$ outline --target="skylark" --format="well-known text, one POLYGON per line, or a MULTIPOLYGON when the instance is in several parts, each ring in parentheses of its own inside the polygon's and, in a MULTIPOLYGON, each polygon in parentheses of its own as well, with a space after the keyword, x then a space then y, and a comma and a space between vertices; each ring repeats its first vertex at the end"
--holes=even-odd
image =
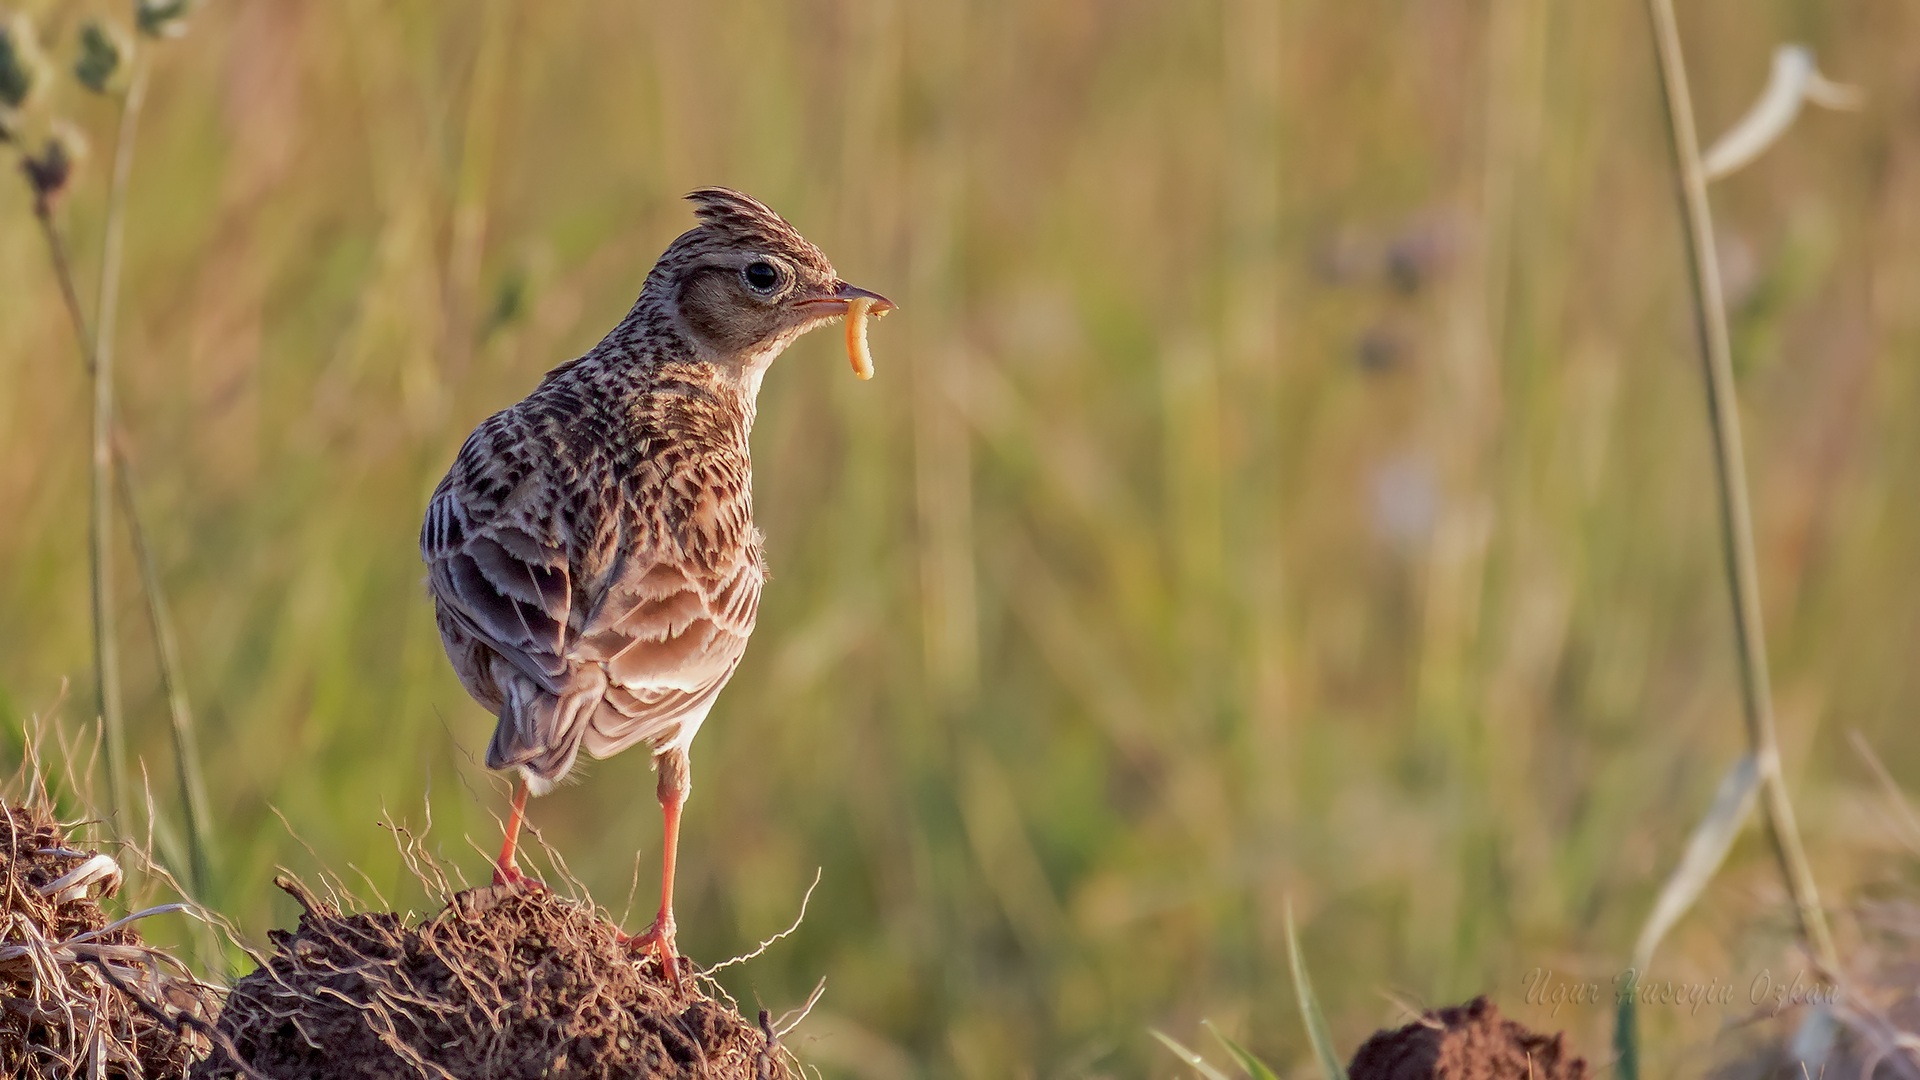
POLYGON ((568 774, 581 748, 601 759, 643 742, 655 757, 665 833, 660 911, 650 929, 629 941, 637 949, 657 950, 669 978, 676 967, 672 897, 680 811, 690 787, 688 747, 746 650, 765 576, 761 535, 752 522, 749 439, 760 382, 772 361, 800 335, 850 311, 855 320, 893 308, 887 299, 842 282, 825 256, 769 207, 739 192, 710 187, 691 193, 699 225, 678 237, 657 261, 629 314, 591 351, 550 371, 528 397, 482 422, 469 436, 427 508, 420 542, 444 647, 468 693, 499 716, 486 759, 490 769, 517 769, 520 777, 494 879, 519 882, 514 851, 528 793, 543 794, 568 774))

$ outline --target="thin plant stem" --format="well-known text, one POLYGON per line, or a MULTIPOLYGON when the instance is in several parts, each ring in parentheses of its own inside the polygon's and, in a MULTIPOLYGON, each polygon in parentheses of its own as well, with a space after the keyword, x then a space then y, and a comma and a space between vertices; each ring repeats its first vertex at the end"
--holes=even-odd
MULTIPOLYGON (((161 586, 157 565, 138 504, 137 489, 123 431, 116 427, 111 446, 121 511, 126 517, 141 579, 164 694, 167 699, 173 730, 177 777, 189 834, 190 879, 197 894, 205 897, 212 878, 212 847, 207 793, 200 767, 193 717, 182 674, 183 669, 169 607, 161 586)), ((47 205, 37 201, 34 213, 41 225, 86 372, 91 378, 96 368, 92 342, 76 290, 66 247, 47 205)))
POLYGON ((36 198, 34 208, 36 220, 40 223, 66 307, 80 346, 82 361, 87 375, 90 379, 94 372, 91 344, 64 244, 52 217, 52 209, 47 198, 36 198))
MULTIPOLYGON (((117 645, 111 628, 109 608, 104 602, 104 586, 110 583, 110 549, 100 541, 107 531, 101 526, 110 520, 111 504, 102 505, 99 496, 99 461, 95 457, 90 558, 92 573, 96 686, 103 724, 108 713, 117 716, 120 704, 117 645)), ((96 379, 98 370, 65 245, 54 222, 50 199, 41 194, 34 200, 34 213, 42 229, 88 377, 96 379)), ((120 830, 117 811, 123 803, 115 802, 112 829, 120 830)), ((118 444, 109 438, 110 451, 118 453, 118 444)), ((111 800, 124 793, 110 793, 111 800)))
POLYGON ((1837 956, 1782 774, 1771 694, 1748 490, 1723 293, 1715 254, 1705 171, 1701 159, 1680 39, 1671 0, 1647 0, 1680 184, 1695 313, 1705 377, 1719 494, 1724 556, 1732 600, 1746 730, 1762 778, 1762 800, 1775 853, 1798 913, 1801 932, 1819 963, 1837 975, 1837 956))
POLYGON ((115 449, 119 491, 142 580, 151 634, 154 640, 160 677, 170 716, 180 797, 188 833, 189 877, 197 898, 204 902, 211 896, 213 851, 207 791, 202 773, 191 707, 181 675, 182 664, 170 610, 160 584, 158 567, 141 516, 137 511, 136 487, 126 450, 116 438, 115 449))
MULTIPOLYGON (((206 896, 212 884, 212 850, 207 792, 201 772, 191 708, 186 692, 177 640, 145 524, 138 508, 137 490, 123 433, 112 419, 111 386, 107 390, 109 468, 115 479, 113 487, 127 521, 139 571, 159 672, 171 719, 178 781, 189 841, 189 876, 197 895, 206 896)), ((103 355, 111 364, 111 333, 89 334, 65 244, 52 217, 50 202, 42 197, 34 203, 86 372, 95 381, 97 414, 103 355)), ((147 69, 139 60, 125 109, 115 168, 109 234, 111 271, 102 270, 102 325, 112 323, 110 312, 117 306, 118 276, 133 128, 143 101, 147 69)), ((99 671, 109 672, 101 699, 118 704, 117 646, 108 621, 96 621, 97 642, 111 662, 99 664, 99 671)), ((124 807, 125 786, 110 784, 111 797, 124 807)), ((110 567, 107 551, 95 547, 95 566, 110 567)), ((108 741, 110 755, 124 754, 124 744, 108 741)))
POLYGON ((129 806, 124 781, 125 737, 117 639, 114 625, 111 538, 112 521, 111 428, 113 421, 110 371, 97 363, 93 367, 93 423, 91 452, 90 561, 96 697, 104 736, 109 828, 117 835, 128 835, 123 813, 129 806))
POLYGON ((95 332, 92 342, 94 401, 93 444, 93 551, 96 653, 105 742, 109 810, 119 831, 127 826, 118 817, 130 807, 127 786, 126 736, 112 611, 111 542, 114 409, 113 385, 118 296, 124 252, 125 209, 129 187, 134 137, 144 102, 149 68, 145 50, 136 51, 133 70, 120 114, 107 209, 95 332))
MULTIPOLYGON (((158 668, 171 722, 176 775, 187 834, 189 879, 197 897, 205 902, 213 887, 213 848, 208 794, 201 769, 194 723, 173 622, 137 497, 138 488, 123 434, 116 424, 113 441, 117 486, 137 562, 158 668)), ((108 201, 96 330, 91 349, 96 378, 102 368, 110 369, 115 351, 118 304, 124 261, 124 235, 135 135, 142 114, 151 70, 148 50, 141 48, 132 57, 132 73, 122 107, 108 201)), ((217 958, 217 947, 209 931, 202 944, 207 959, 217 958)), ((83 324, 76 321, 76 332, 86 341, 83 324)))
POLYGON ((108 203, 95 334, 92 341, 93 420, 91 466, 92 525, 90 558, 92 581, 97 693, 104 736, 109 818, 114 829, 124 835, 128 824, 121 817, 131 809, 126 784, 126 740, 117 643, 114 624, 111 549, 113 495, 114 351, 117 300, 124 245, 125 204, 129 185, 134 134, 145 95, 148 68, 143 50, 135 55, 133 73, 121 110, 108 203))
MULTIPOLYGON (((92 469, 90 557, 97 699, 103 726, 112 732, 119 729, 121 703, 117 644, 113 629, 110 603, 111 569, 109 535, 111 520, 111 494, 106 490, 104 473, 111 471, 113 439, 102 437, 99 368, 94 356, 66 250, 52 216, 51 200, 45 194, 36 194, 33 211, 43 231, 68 313, 79 342, 83 364, 95 387, 95 422, 92 469)), ((123 827, 118 811, 125 805, 123 793, 109 779, 110 827, 118 831, 123 827)), ((109 762, 115 761, 113 741, 108 738, 109 762)))

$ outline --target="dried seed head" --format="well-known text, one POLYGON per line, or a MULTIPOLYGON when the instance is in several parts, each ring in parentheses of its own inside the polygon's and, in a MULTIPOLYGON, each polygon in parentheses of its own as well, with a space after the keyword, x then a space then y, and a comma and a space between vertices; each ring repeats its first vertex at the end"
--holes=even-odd
POLYGON ((83 85, 95 93, 105 93, 115 82, 116 75, 125 69, 125 61, 131 53, 130 43, 118 27, 103 20, 92 17, 81 26, 78 37, 79 54, 74 64, 74 74, 83 85))
POLYGON ((85 157, 86 143, 78 130, 68 123, 56 121, 40 155, 25 155, 21 165, 35 196, 37 206, 43 209, 51 205, 68 186, 79 163, 85 157))
POLYGON ((30 21, 22 14, 0 25, 0 108, 18 109, 24 106, 44 79, 45 60, 40 50, 30 21))
POLYGON ((186 32, 186 19, 196 5, 196 0, 135 0, 136 23, 141 33, 151 37, 178 37, 186 32))

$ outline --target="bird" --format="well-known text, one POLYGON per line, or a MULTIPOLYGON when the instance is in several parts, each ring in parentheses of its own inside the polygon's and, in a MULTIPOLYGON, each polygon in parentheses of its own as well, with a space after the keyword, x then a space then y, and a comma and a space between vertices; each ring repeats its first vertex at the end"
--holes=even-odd
POLYGON ((850 322, 895 308, 890 300, 842 281, 824 254, 770 207, 736 190, 711 186, 690 193, 697 225, 674 239, 653 266, 628 314, 591 350, 550 370, 527 397, 482 421, 467 438, 426 508, 419 543, 443 646, 466 692, 497 717, 485 764, 519 774, 494 875, 495 885, 525 885, 514 856, 529 794, 545 794, 570 774, 581 750, 601 759, 643 743, 653 754, 664 831, 660 912, 645 933, 621 939, 637 954, 655 953, 670 980, 677 964, 673 892, 681 812, 691 787, 689 747, 747 648, 766 575, 762 535, 753 523, 750 438, 761 381, 774 359, 800 335, 852 312, 850 322))

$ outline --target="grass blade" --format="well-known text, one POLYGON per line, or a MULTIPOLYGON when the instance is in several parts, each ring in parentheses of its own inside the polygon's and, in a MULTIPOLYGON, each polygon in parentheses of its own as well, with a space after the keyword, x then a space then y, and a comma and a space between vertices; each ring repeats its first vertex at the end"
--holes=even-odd
POLYGON ((1305 1027, 1324 1080, 1345 1080, 1346 1072, 1334 1049, 1331 1034, 1311 984, 1299 947, 1290 900, 1285 908, 1285 924, 1290 970, 1305 1027))
POLYGON ((1279 1080, 1272 1069, 1218 1029, 1210 1020, 1202 1020, 1203 1025, 1217 1040, 1223 1044, 1234 1057, 1240 1066, 1255 1080, 1279 1080))
POLYGON ((1185 1063, 1194 1069, 1209 1080, 1232 1080, 1225 1073, 1209 1063, 1197 1053, 1157 1029, 1150 1029, 1150 1033, 1185 1063))
POLYGON ((1743 754, 1720 782, 1709 811, 1691 835, 1681 859, 1666 882, 1635 946, 1633 962, 1636 973, 1644 977, 1656 946, 1681 916, 1693 905, 1717 871, 1752 810, 1761 777, 1754 754, 1743 754))
POLYGON ((1614 1047, 1616 1054, 1615 1074, 1618 1080, 1638 1080, 1638 1052, 1636 994, 1623 994, 1618 1000, 1614 1038, 1614 1047))

